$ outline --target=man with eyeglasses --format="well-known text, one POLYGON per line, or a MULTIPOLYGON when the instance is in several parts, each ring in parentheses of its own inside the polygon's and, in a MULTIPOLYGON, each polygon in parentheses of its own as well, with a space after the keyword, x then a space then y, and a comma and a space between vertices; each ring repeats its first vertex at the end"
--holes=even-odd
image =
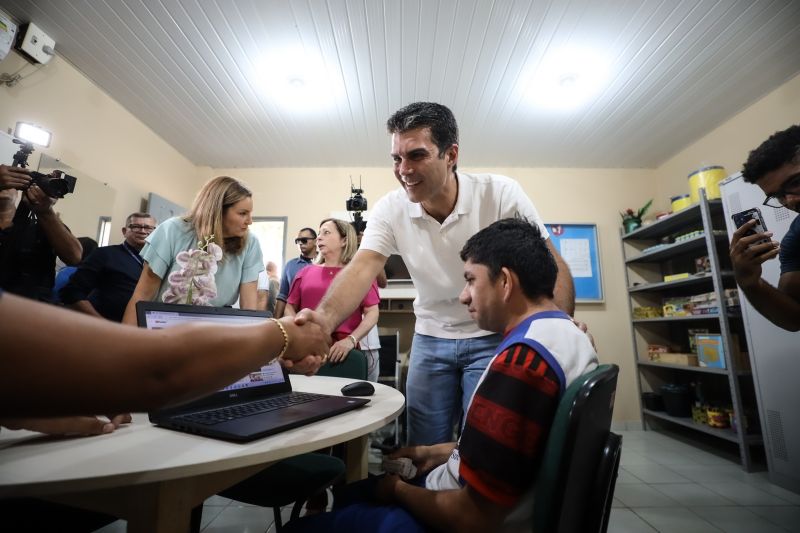
POLYGON ((156 228, 156 220, 148 213, 135 212, 128 216, 122 231, 124 240, 121 244, 101 247, 94 251, 83 261, 59 294, 63 303, 67 306, 84 313, 105 318, 117 322, 121 322, 126 306, 142 273, 143 261, 139 254, 147 237, 156 228))
POLYGON ((287 298, 293 281, 297 273, 304 268, 311 264, 316 254, 316 242, 317 234, 314 229, 307 227, 300 230, 295 241, 301 255, 286 262, 282 273, 280 287, 276 300, 274 314, 275 319, 283 316, 287 298))
MULTIPOLYGON (((730 254, 737 283, 742 289, 753 306, 766 318, 781 328, 791 331, 800 331, 800 217, 796 216, 780 244, 770 240, 771 232, 748 235, 757 221, 751 220, 734 232, 730 246, 730 254), (781 268, 778 286, 774 287, 762 278, 762 263, 778 255, 781 268), (766 237, 769 242, 754 244, 766 237)), ((800 213, 800 125, 795 125, 774 134, 757 148, 751 152, 742 170, 743 179, 760 187, 767 196, 763 205, 777 209, 785 208, 800 213)))

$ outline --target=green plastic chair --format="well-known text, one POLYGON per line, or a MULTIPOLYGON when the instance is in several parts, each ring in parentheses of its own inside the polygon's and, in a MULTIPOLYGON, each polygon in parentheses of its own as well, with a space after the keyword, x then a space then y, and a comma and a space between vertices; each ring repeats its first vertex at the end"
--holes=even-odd
MULTIPOLYGON (((272 508, 275 520, 276 531, 281 531, 283 527, 280 508, 293 503, 290 521, 298 517, 303 505, 308 498, 330 486, 342 478, 345 472, 345 463, 340 459, 325 453, 308 453, 282 460, 268 467, 264 470, 219 493, 223 497, 249 504, 272 508)), ((366 380, 367 376, 367 360, 365 354, 358 350, 351 350, 343 362, 335 364, 327 363, 320 368, 318 375, 366 380)), ((202 514, 202 504, 193 510, 191 530, 198 533, 202 514)))
POLYGON ((535 485, 533 528, 535 532, 576 533, 606 532, 620 459, 622 438, 610 431, 619 367, 615 365, 601 365, 597 369, 578 378, 568 387, 560 401, 547 441, 535 485))
POLYGON ((301 455, 284 459, 268 467, 264 470, 219 493, 223 497, 249 504, 272 508, 275 521, 275 531, 281 531, 283 526, 281 515, 281 507, 293 504, 290 521, 297 518, 306 500, 311 496, 326 489, 344 476, 345 470, 345 463, 336 457, 321 453, 307 453, 301 455))
POLYGON ((353 348, 348 354, 344 361, 337 363, 328 362, 321 367, 316 375, 334 377, 340 377, 363 380, 366 380, 368 375, 368 364, 366 356, 362 351, 353 348))

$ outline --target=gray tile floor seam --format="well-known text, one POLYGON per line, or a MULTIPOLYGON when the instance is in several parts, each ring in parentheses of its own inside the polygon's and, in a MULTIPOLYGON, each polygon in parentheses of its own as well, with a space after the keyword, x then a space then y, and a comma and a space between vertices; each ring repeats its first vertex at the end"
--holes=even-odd
POLYGON ((702 507, 692 508, 693 512, 704 518, 721 530, 727 533, 785 533, 785 529, 769 521, 744 507, 702 507))
POLYGON ((790 505, 788 501, 759 488, 742 482, 735 481, 724 483, 699 483, 703 486, 734 501, 739 505, 744 506, 748 505, 781 506, 790 505))
POLYGON ((693 483, 677 483, 673 484, 659 484, 653 487, 660 492, 687 507, 698 506, 736 506, 736 503, 700 485, 693 483))
POLYGON ((749 506, 746 508, 775 524, 782 527, 791 533, 800 533, 800 507, 796 506, 778 507, 771 506, 767 507, 749 506))
POLYGON ((651 508, 643 507, 632 510, 659 533, 706 533, 723 531, 700 516, 692 512, 689 508, 683 507, 667 507, 651 508))

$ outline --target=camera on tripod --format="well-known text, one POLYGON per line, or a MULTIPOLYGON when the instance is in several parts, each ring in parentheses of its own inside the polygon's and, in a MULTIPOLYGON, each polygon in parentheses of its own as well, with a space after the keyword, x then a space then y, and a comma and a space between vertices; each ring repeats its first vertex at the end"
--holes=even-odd
POLYGON ((363 189, 359 188, 355 188, 351 183, 351 197, 346 200, 346 207, 347 211, 356 212, 366 211, 368 202, 366 198, 363 195, 363 189))
POLYGON ((367 200, 363 195, 363 190, 361 187, 361 179, 359 176, 359 188, 356 188, 352 182, 352 175, 351 177, 351 197, 346 200, 346 208, 348 212, 353 212, 353 221, 352 223, 357 233, 361 233, 365 230, 366 222, 363 218, 361 212, 366 211, 368 203, 367 200))
MULTIPOLYGON (((36 185, 41 188, 44 193, 53 198, 62 198, 67 194, 74 192, 75 185, 77 180, 74 176, 69 175, 62 171, 57 170, 50 175, 34 171, 30 171, 31 180, 28 186, 36 185)), ((33 142, 25 138, 24 133, 27 129, 20 126, 31 126, 24 123, 17 123, 17 127, 15 131, 15 136, 19 133, 22 138, 14 138, 13 142, 20 145, 19 151, 14 154, 13 158, 12 167, 25 168, 27 167, 28 156, 34 151, 33 142)), ((49 145, 49 137, 45 145, 49 145)))

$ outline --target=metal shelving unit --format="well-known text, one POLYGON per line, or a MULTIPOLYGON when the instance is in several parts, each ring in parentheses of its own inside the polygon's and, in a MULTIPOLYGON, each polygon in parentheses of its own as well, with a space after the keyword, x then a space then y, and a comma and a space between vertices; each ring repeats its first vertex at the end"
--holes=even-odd
MULTIPOLYGON (((662 299, 668 296, 688 296, 714 291, 722 312, 678 317, 662 317, 631 319, 638 392, 656 391, 666 382, 699 383, 719 394, 714 400, 733 406, 736 428, 746 428, 745 412, 757 411, 751 373, 748 368, 737 368, 732 353, 735 331, 739 336, 740 349, 746 346, 740 313, 725 311, 724 289, 735 287, 732 272, 721 265, 721 258, 727 259, 727 236, 723 219, 721 200, 707 200, 703 193, 700 202, 654 223, 622 236, 621 240, 631 315, 638 304, 659 306, 662 299), (725 369, 687 366, 650 361, 647 356, 647 344, 688 344, 688 328, 703 327, 721 335, 725 359, 725 369), (707 255, 711 271, 668 282, 663 281, 663 275, 694 270, 694 257, 707 255), (701 230, 699 235, 674 243, 662 243, 661 238, 701 230)), ((653 422, 673 424, 738 445, 741 466, 748 471, 753 469, 751 447, 764 445, 761 435, 746 434, 729 429, 719 429, 695 422, 690 418, 670 416, 665 412, 641 408, 643 428, 654 427, 653 422)))

